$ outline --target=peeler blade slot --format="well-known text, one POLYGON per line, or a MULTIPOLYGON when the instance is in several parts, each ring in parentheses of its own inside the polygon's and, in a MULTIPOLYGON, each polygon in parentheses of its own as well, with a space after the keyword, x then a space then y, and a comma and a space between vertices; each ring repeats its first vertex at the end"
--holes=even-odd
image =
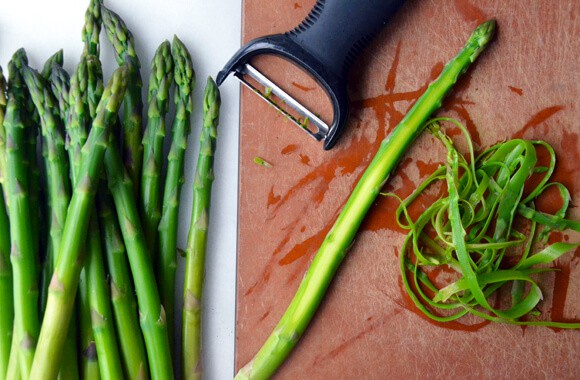
POLYGON ((317 116, 292 97, 277 85, 250 64, 246 63, 237 70, 233 75, 241 82, 267 102, 278 110, 283 115, 318 141, 322 140, 326 138, 330 129, 328 125, 317 116), (289 107, 303 117, 300 120, 278 104, 272 98, 273 94, 289 107), (262 88, 261 89, 249 82, 245 77, 247 75, 258 83, 262 88), (312 128, 313 126, 317 129, 312 128))

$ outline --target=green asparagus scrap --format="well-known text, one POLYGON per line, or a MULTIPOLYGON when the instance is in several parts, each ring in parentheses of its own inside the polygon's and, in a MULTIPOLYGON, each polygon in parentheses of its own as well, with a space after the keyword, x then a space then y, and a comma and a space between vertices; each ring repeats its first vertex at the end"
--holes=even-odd
POLYGON ((25 61, 18 51, 9 63, 9 90, 4 125, 6 133, 6 175, 5 179, 8 194, 11 246, 11 258, 13 273, 14 311, 14 328, 13 332, 15 341, 12 352, 7 377, 12 378, 19 375, 23 378, 29 378, 30 371, 40 328, 38 308, 38 292, 39 280, 36 251, 36 247, 30 229, 31 201, 29 195, 29 135, 22 114, 26 112, 24 83, 20 70, 20 64, 25 61), (12 360, 13 355, 16 359, 12 360))
POLYGON ((108 146, 111 126, 116 119, 118 110, 127 87, 128 68, 123 66, 116 70, 104 91, 87 141, 82 151, 82 160, 79 170, 78 180, 73 193, 64 227, 62 241, 59 252, 57 265, 50 286, 48 300, 37 349, 31 373, 31 378, 56 378, 58 367, 66 333, 68 329, 83 260, 82 249, 87 232, 99 175, 102 168, 104 154, 108 146))
POLYGON ((184 179, 184 157, 187 144, 187 138, 190 132, 191 116, 193 109, 193 90, 196 80, 191 57, 184 44, 175 35, 172 45, 172 53, 174 64, 174 79, 176 84, 174 98, 176 108, 172 131, 171 145, 167 159, 167 170, 163 193, 162 217, 159 226, 159 254, 157 258, 157 280, 159 285, 162 302, 167 316, 170 340, 173 341, 174 331, 173 321, 174 311, 174 302, 175 278, 177 254, 177 230, 179 209, 178 207, 181 189, 184 179))
MULTIPOLYGON (((0 378, 5 378, 7 373, 11 347, 14 316, 13 289, 13 281, 12 268, 10 262, 10 227, 6 208, 5 185, 3 179, 0 183, 2 187, 0 194, 0 305, 2 305, 2 311, 0 314, 0 378)), ((0 170, 0 175, 4 175, 6 168, 5 160, 6 156, 5 132, 3 126, 6 107, 6 81, 0 67, 0 170)))
POLYGON ((214 152, 216 147, 217 127, 219 121, 220 95, 217 86, 211 77, 207 81, 204 97, 203 108, 204 115, 200 141, 200 148, 193 188, 193 203, 190 227, 186 252, 186 260, 183 299, 183 323, 182 344, 183 354, 182 358, 184 379, 202 379, 201 352, 201 306, 205 259, 212 183, 214 178, 213 169, 214 152))
POLYGON ((428 117, 440 107, 445 96, 456 82, 459 77, 476 59, 493 37, 496 23, 492 20, 484 23, 476 28, 459 54, 447 64, 437 79, 432 83, 390 135, 383 141, 377 153, 357 184, 331 230, 323 242, 299 287, 297 293, 276 327, 257 354, 236 374, 236 379, 268 379, 274 374, 295 346, 318 308, 335 273, 346 254, 364 217, 384 184, 402 156, 413 142, 422 132, 428 117))
POLYGON ((117 211, 119 223, 126 247, 138 302, 141 329, 144 337, 146 350, 148 355, 151 377, 157 379, 173 378, 173 370, 165 314, 156 285, 152 262, 149 257, 145 239, 141 225, 131 180, 123 165, 122 159, 116 145, 111 143, 105 155, 105 165, 109 188, 112 194, 117 211))
POLYGON ((102 6, 101 11, 104 24, 108 38, 114 49, 116 59, 119 65, 128 63, 131 69, 131 75, 130 84, 123 105, 123 125, 122 129, 123 141, 123 158, 134 188, 136 198, 138 198, 140 189, 141 169, 143 156, 142 137, 142 115, 143 103, 141 91, 142 91, 142 81, 140 73, 140 63, 135 50, 135 42, 132 34, 127 28, 123 20, 114 12, 102 6))
POLYGON ((165 135, 166 123, 165 119, 168 111, 169 99, 169 92, 173 79, 173 62, 171 54, 171 47, 169 41, 164 41, 158 48, 152 61, 151 75, 149 80, 148 103, 148 120, 143 139, 143 163, 141 183, 141 196, 140 200, 141 212, 141 217, 148 247, 151 255, 156 256, 158 227, 161 216, 162 178, 161 174, 163 166, 163 144, 165 135))

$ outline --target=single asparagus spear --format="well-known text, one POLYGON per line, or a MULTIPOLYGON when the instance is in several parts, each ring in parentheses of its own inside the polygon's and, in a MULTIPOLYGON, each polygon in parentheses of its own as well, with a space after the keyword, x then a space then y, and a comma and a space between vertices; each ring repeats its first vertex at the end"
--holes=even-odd
POLYGON ((50 73, 49 80, 52 92, 58 103, 59 112, 61 120, 64 126, 67 122, 67 116, 69 112, 69 104, 70 82, 70 77, 67 71, 61 65, 53 65, 50 73))
MULTIPOLYGON (((0 193, 0 305, 2 305, 2 312, 0 312, 0 379, 6 379, 12 341, 12 334, 14 317, 13 286, 12 268, 10 262, 10 229, 8 217, 6 209, 6 202, 4 189, 5 185, 3 179, 1 182, 2 190, 0 193)), ((6 87, 6 82, 0 66, 0 171, 0 175, 3 175, 6 167, 5 162, 6 156, 5 133, 3 125, 6 106, 6 99, 5 95, 6 87)))
POLYGON ((63 50, 61 49, 55 53, 47 59, 47 60, 43 66, 43 68, 41 71, 41 75, 44 79, 48 80, 51 74, 53 66, 57 65, 62 67, 64 58, 63 55, 63 50))
POLYGON ((117 62, 120 65, 128 63, 131 69, 131 73, 130 84, 123 105, 123 125, 122 129, 123 141, 123 155, 125 166, 132 181, 136 199, 138 198, 140 186, 141 170, 143 156, 142 137, 142 113, 143 103, 141 91, 142 91, 142 81, 140 71, 140 62, 135 50, 135 42, 132 34, 127 28, 124 22, 119 15, 103 6, 101 6, 101 13, 108 38, 114 49, 117 62))
MULTIPOLYGON (((6 168, 6 135, 5 130, 3 125, 7 102, 6 95, 7 86, 5 78, 1 66, 0 69, 0 185, 4 186, 4 180, 6 168)), ((5 188, 3 193, 6 194, 5 188)))
POLYGON ((210 206, 211 190, 213 179, 213 161, 216 144, 217 128, 219 121, 220 95, 217 86, 211 77, 207 81, 204 95, 203 108, 204 115, 200 141, 200 150, 194 180, 192 213, 186 253, 185 278, 184 282, 183 305, 182 361, 184 378, 189 379, 201 379, 202 375, 201 354, 201 307, 206 245, 210 206))
POLYGON ((93 204, 96 186, 109 140, 111 126, 117 117, 117 113, 126 89, 128 69, 125 65, 116 70, 104 91, 87 141, 82 151, 82 160, 77 181, 70 204, 64 228, 62 242, 59 252, 59 259, 51 282, 46 310, 31 374, 32 379, 43 378, 52 378, 56 377, 65 335, 68 328, 83 259, 82 254, 82 248, 86 235, 93 204))
POLYGON ((85 20, 82 31, 82 40, 84 43, 83 55, 91 55, 98 58, 100 54, 100 46, 101 16, 101 8, 103 4, 103 0, 91 0, 85 14, 85 20))
POLYGON ((30 229, 31 202, 29 195, 29 134, 22 115, 26 111, 24 102, 26 98, 24 84, 19 65, 23 62, 17 57, 18 51, 9 63, 9 91, 4 124, 6 135, 6 175, 5 179, 8 194, 11 244, 11 258, 13 273, 14 311, 14 321, 15 349, 11 351, 11 356, 15 355, 17 359, 11 362, 17 365, 8 370, 8 378, 12 378, 18 371, 22 378, 28 379, 40 326, 38 307, 38 290, 39 282, 36 245, 30 229))
POLYGON ((169 90, 173 81, 173 62, 171 54, 171 44, 165 40, 158 48, 153 58, 148 93, 148 120, 143 139, 143 162, 141 184, 140 212, 148 248, 151 255, 156 257, 158 228, 161 215, 161 201, 162 195, 161 191, 163 162, 163 145, 165 134, 165 118, 168 111, 169 97, 169 90))
POLYGON ((41 121, 43 141, 46 148, 45 165, 47 178, 49 213, 49 236, 48 249, 52 251, 47 255, 53 258, 52 267, 56 265, 57 258, 56 254, 59 250, 64 223, 70 198, 70 184, 68 178, 68 163, 64 146, 63 128, 58 111, 58 104, 54 97, 49 89, 49 84, 41 77, 39 73, 25 65, 22 70, 24 79, 41 121))
POLYGON ((111 143, 105 155, 105 165, 109 188, 113 196, 123 237, 126 247, 138 302, 141 328, 144 336, 152 379, 168 379, 173 377, 172 363, 167 332, 165 313, 161 303, 153 269, 153 265, 150 261, 145 239, 139 217, 131 181, 124 168, 120 154, 116 145, 111 143))
MULTIPOLYGON (((116 379, 124 377, 117 342, 106 277, 96 208, 93 209, 89 225, 89 231, 87 243, 87 260, 81 275, 85 277, 87 288, 82 290, 90 292, 88 298, 90 309, 91 323, 100 371, 100 377, 104 379, 116 379)), ((101 98, 103 89, 101 65, 99 59, 89 60, 87 65, 88 83, 86 95, 90 118, 95 119, 97 110, 97 100, 101 98)), ((73 178, 76 186, 79 173, 73 178)), ((78 142, 84 144, 81 137, 78 142)))
MULTIPOLYGON (((59 62, 53 61, 50 70, 50 74, 48 78, 50 87, 53 95, 58 104, 58 109, 53 110, 54 114, 59 117, 59 120, 64 126, 67 122, 67 118, 69 110, 69 101, 70 79, 69 75, 59 62)), ((75 325, 69 328, 63 354, 59 376, 62 380, 79 378, 79 373, 77 349, 77 326, 75 325)), ((50 261, 46 259, 43 267, 42 286, 41 301, 43 312, 46 305, 49 284, 53 271, 52 258, 49 257, 50 261)), ((73 320, 76 320, 76 310, 73 314, 73 320)), ((45 69, 47 70, 45 63, 45 69)))
MULTIPOLYGON (((90 114, 88 102, 89 94, 89 73, 93 73, 100 69, 99 63, 95 56, 83 54, 71 80, 71 84, 69 92, 69 108, 66 125, 67 137, 67 150, 70 166, 70 179, 74 184, 82 159, 82 148, 86 141, 88 128, 90 121, 90 114)), ((94 335, 92 331, 88 281, 86 272, 82 269, 80 277, 76 306, 73 316, 77 314, 80 321, 78 326, 81 352, 80 371, 82 379, 99 379, 100 375, 94 335)), ((71 325, 71 329, 75 326, 71 325)))
POLYGON ((174 64, 174 72, 175 88, 174 101, 176 106, 175 117, 172 128, 172 140, 168 156, 167 170, 163 193, 163 202, 162 215, 159 227, 159 254, 157 258, 157 279, 160 290, 162 302, 166 312, 168 322, 168 330, 171 342, 173 342, 174 300, 177 245, 177 227, 179 210, 178 206, 183 179, 184 156, 187 145, 187 138, 190 132, 191 116, 193 109, 193 90, 196 80, 191 57, 184 44, 175 35, 172 45, 172 53, 174 64))
POLYGON ((130 271, 125 249, 112 199, 107 188, 101 188, 97 195, 97 199, 100 221, 102 242, 105 250, 110 279, 111 295, 115 323, 117 328, 120 348, 125 372, 125 378, 132 379, 144 379, 149 377, 149 372, 145 347, 138 319, 137 304, 134 293, 130 271))
POLYGON ((311 320, 323 297, 334 275, 353 240, 359 226, 384 184, 402 156, 422 131, 428 117, 439 108, 445 96, 455 83, 460 75, 465 72, 491 40, 495 30, 495 21, 491 20, 482 24, 476 28, 459 54, 448 63, 439 76, 429 87, 388 137, 382 143, 376 155, 362 176, 312 262, 293 300, 273 332, 253 359, 241 369, 235 379, 267 379, 273 375, 294 347, 311 320))

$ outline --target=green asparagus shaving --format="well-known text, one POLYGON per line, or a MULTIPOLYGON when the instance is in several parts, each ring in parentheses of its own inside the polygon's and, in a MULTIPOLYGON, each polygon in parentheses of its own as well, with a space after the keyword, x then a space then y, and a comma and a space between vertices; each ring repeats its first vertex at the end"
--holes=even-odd
POLYGON ((290 305, 274 330, 257 354, 236 374, 236 379, 266 379, 272 376, 297 343, 313 316, 342 260, 345 256, 364 217, 391 173, 404 153, 423 130, 427 118, 440 107, 442 100, 460 76, 476 59, 493 37, 496 23, 493 19, 477 27, 459 54, 446 65, 437 79, 432 83, 390 135, 382 142, 378 151, 356 186, 332 228, 326 237, 313 260, 290 305))
POLYGON ((144 150, 141 184, 141 194, 140 205, 141 217, 149 251, 152 255, 156 257, 158 228, 161 215, 162 184, 163 152, 163 145, 165 134, 165 118, 168 111, 169 99, 169 92, 173 79, 173 62, 171 54, 171 46, 169 41, 164 41, 158 48, 152 61, 151 75, 149 80, 148 103, 148 120, 143 139, 143 146, 144 150))
POLYGON ((261 166, 268 168, 272 168, 273 166, 273 165, 264 159, 258 156, 255 156, 253 160, 254 163, 261 166))
POLYGON ((7 378, 13 378, 19 375, 23 378, 29 378, 33 358, 40 328, 38 307, 39 291, 39 276, 37 262, 37 246, 30 227, 31 205, 29 184, 30 176, 29 150, 30 146, 29 138, 31 134, 27 129, 33 127, 25 123, 23 114, 27 112, 25 101, 25 85, 20 71, 21 65, 26 63, 26 58, 21 50, 16 52, 9 64, 9 87, 4 126, 6 134, 6 174, 5 178, 9 204, 8 208, 10 221, 11 259, 13 274, 14 312, 14 342, 7 374, 7 378))
POLYGON ((201 306, 207 236, 209 220, 211 190, 214 177, 213 170, 214 153, 216 148, 217 127, 219 122, 220 95, 217 86, 211 77, 207 81, 204 95, 203 108, 204 117, 200 140, 200 148, 194 180, 192 213, 186 253, 186 260, 183 299, 182 359, 184 379, 202 379, 201 349, 201 306))
POLYGON ((152 263, 149 257, 145 239, 141 225, 131 180, 123 165, 122 159, 116 145, 114 143, 109 146, 105 155, 105 165, 108 181, 108 185, 113 197, 121 230, 125 244, 133 277, 135 290, 139 307, 140 323, 144 338, 149 361, 149 366, 152 378, 159 379, 172 378, 173 372, 166 318, 157 287, 152 263))
POLYGON ((57 265, 51 281, 48 300, 37 349, 31 373, 31 378, 53 378, 57 375, 62 349, 69 324, 83 260, 82 249, 85 240, 99 176, 103 163, 103 158, 108 145, 111 126, 116 119, 118 110, 126 89, 128 69, 125 65, 115 71, 104 92, 97 111, 97 115, 93 121, 91 131, 82 151, 82 158, 78 176, 64 226, 62 241, 59 251, 57 265))
POLYGON ((475 157, 471 140, 467 131, 458 121, 446 118, 437 118, 427 123, 431 132, 443 143, 447 150, 447 163, 432 175, 406 199, 401 201, 396 214, 399 225, 409 231, 400 255, 400 267, 404 286, 417 307, 432 319, 443 322, 456 319, 468 313, 493 321, 523 325, 537 325, 561 328, 580 328, 580 323, 538 320, 536 309, 543 296, 533 274, 553 270, 547 266, 580 244, 556 242, 535 253, 531 249, 544 239, 551 230, 570 228, 580 232, 579 224, 565 219, 570 196, 562 184, 548 182, 556 164, 555 152, 547 143, 539 141, 511 140, 497 144, 475 157), (445 180, 448 195, 440 198, 428 207, 413 221, 407 209, 431 184, 445 180), (553 215, 536 212, 533 202, 550 187, 557 187, 562 198, 562 207, 553 215), (449 122, 461 130, 467 140, 468 160, 458 152, 450 139, 441 131, 440 122, 449 122), (429 273, 441 266, 457 272, 454 281, 443 284, 430 280, 429 273), (512 303, 498 307, 490 306, 489 299, 505 286, 511 287, 512 303), (548 166, 537 165, 536 147, 546 148, 550 158, 548 166), (543 174, 538 183, 524 195, 527 181, 534 173, 543 174), (517 214, 530 221, 523 227, 515 227, 514 219, 517 214))
POLYGON ((130 84, 124 101, 123 110, 123 125, 122 129, 123 141, 123 156, 126 167, 133 184, 133 189, 135 192, 135 197, 138 199, 140 189, 141 169, 143 156, 142 135, 142 113, 143 103, 141 91, 142 91, 142 81, 140 73, 140 62, 135 50, 135 42, 132 34, 127 28, 124 22, 119 15, 103 6, 101 6, 102 17, 108 38, 114 49, 116 59, 119 65, 128 63, 131 69, 131 75, 130 84))
MULTIPOLYGON (((8 367, 12 337, 12 333, 14 314, 12 268, 10 262, 10 227, 6 207, 7 199, 5 199, 5 184, 3 179, 0 183, 2 190, 0 193, 0 303, 2 306, 2 311, 0 314, 0 378, 5 378, 8 367)), ((0 67, 0 176, 4 175, 6 168, 6 139, 5 131, 3 126, 6 107, 6 81, 0 67)))
POLYGON ((167 159, 167 171, 164 185, 162 215, 159 225, 159 254, 157 258, 157 279, 162 301, 167 317, 170 342, 173 342, 174 332, 174 306, 175 280, 177 253, 177 233, 179 209, 179 203, 181 188, 184 181, 184 159, 188 136, 190 132, 191 115, 193 110, 193 90, 196 79, 190 54, 185 46, 175 35, 172 44, 172 54, 174 66, 175 93, 174 97, 175 107, 175 117, 172 127, 172 139, 167 159))

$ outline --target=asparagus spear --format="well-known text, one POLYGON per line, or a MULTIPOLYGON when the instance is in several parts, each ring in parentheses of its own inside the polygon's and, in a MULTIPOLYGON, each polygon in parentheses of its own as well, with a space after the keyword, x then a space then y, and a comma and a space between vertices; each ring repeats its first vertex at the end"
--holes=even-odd
POLYGON ((143 140, 144 151, 141 184, 141 191, 140 208, 144 231, 150 253, 154 256, 157 250, 157 241, 158 227, 161 216, 161 191, 163 160, 163 143, 165 135, 165 117, 168 111, 169 97, 169 90, 173 80, 173 62, 171 54, 171 47, 169 41, 164 41, 158 48, 153 58, 149 83, 148 102, 148 121, 143 140))
MULTIPOLYGON (((2 305, 2 311, 0 314, 0 379, 4 379, 7 373, 12 337, 12 333, 14 316, 12 268, 10 262, 10 229, 4 194, 5 185, 3 179, 1 183, 2 189, 0 193, 0 305, 2 305)), ((3 125, 6 106, 6 99, 5 95, 6 83, 1 67, 0 69, 0 175, 3 176, 5 172, 5 133, 3 125)))
POLYGON ((167 170, 163 193, 163 202, 162 215, 159 227, 159 254, 157 258, 157 279, 160 290, 162 302, 166 312, 168 322, 168 330, 171 342, 173 338, 174 301, 177 243, 178 204, 182 185, 184 181, 183 174, 184 156, 187 145, 187 138, 190 132, 191 114, 193 110, 193 88, 195 84, 195 73, 190 55, 183 43, 175 35, 172 46, 172 53, 174 64, 174 77, 176 85, 174 99, 176 107, 175 117, 172 128, 172 141, 168 156, 167 170))
MULTIPOLYGON (((123 377, 123 373, 114 325, 107 284, 98 221, 98 216, 95 207, 93 209, 89 225, 89 232, 87 244, 87 261, 82 273, 86 278, 86 282, 89 293, 89 300, 91 320, 91 327, 94 337, 101 378, 106 379, 117 379, 123 377)), ((87 103, 91 120, 96 117, 97 99, 101 98, 103 89, 101 64, 98 59, 93 59, 87 66, 88 72, 87 103)))
POLYGON ((60 65, 57 64, 52 66, 50 75, 49 76, 49 81, 52 92, 57 101, 61 121, 64 126, 67 122, 67 116, 69 112, 69 103, 70 81, 70 77, 67 71, 60 65))
POLYGON ((125 65, 116 70, 103 93, 89 136, 82 152, 82 160, 79 170, 78 180, 73 193, 64 227, 62 243, 59 250, 59 259, 50 285, 48 302, 31 373, 32 378, 55 378, 58 371, 58 365, 64 340, 69 324, 82 265, 82 245, 86 236, 99 173, 102 168, 103 158, 108 145, 110 128, 115 119, 126 89, 128 69, 125 65))
MULTIPOLYGON (((88 102, 89 94, 89 73, 93 73, 100 69, 99 63, 95 56, 83 54, 71 80, 71 84, 69 92, 69 108, 66 125, 67 137, 67 152, 69 157, 71 182, 75 183, 77 174, 82 160, 82 148, 87 138, 88 125, 90 121, 90 114, 88 102)), ((80 346, 81 350, 80 371, 83 379, 98 379, 100 375, 94 337, 91 322, 88 281, 85 271, 82 269, 79 281, 76 310, 73 314, 77 313, 80 320, 79 329, 80 346)))
MULTIPOLYGON (((60 61, 56 60, 52 60, 48 78, 50 87, 55 100, 56 100, 59 108, 53 110, 54 114, 59 117, 59 121, 64 125, 66 124, 69 110, 69 101, 70 79, 69 75, 62 66, 62 58, 60 61)), ((68 331, 59 374, 59 379, 79 379, 79 372, 77 350, 77 326, 72 326, 68 331)), ((41 305, 43 312, 45 307, 47 298, 50 279, 52 275, 54 266, 52 262, 53 258, 47 257, 43 268, 41 301, 41 305)), ((43 72, 43 77, 49 71, 46 63, 43 72)), ((76 311, 73 315, 73 320, 76 320, 76 311)))
POLYGON ((147 360, 143 338, 137 317, 137 303, 135 297, 125 249, 112 199, 107 188, 101 188, 97 195, 97 199, 101 230, 101 236, 106 255, 110 278, 111 298, 116 325, 126 378, 133 379, 143 379, 149 377, 147 360))
POLYGON ((43 68, 41 71, 41 76, 45 79, 49 79, 50 76, 52 71, 53 66, 57 65, 62 67, 64 58, 63 55, 63 50, 61 49, 55 53, 47 59, 47 60, 43 66, 43 68))
POLYGON ((173 372, 166 323, 166 318, 156 285, 153 266, 149 258, 145 239, 139 218, 138 212, 131 181, 123 166, 122 159, 116 145, 111 143, 105 155, 105 165, 109 188, 113 196, 123 237, 126 247, 138 302, 141 327, 149 360, 149 366, 152 378, 157 379, 172 378, 173 372))
MULTIPOLYGON (((4 186, 4 181, 6 166, 6 135, 5 130, 3 125, 5 112, 6 112, 6 105, 7 101, 6 96, 7 85, 1 66, 0 69, 0 185, 4 186)), ((3 193, 6 194, 5 188, 3 193)))
POLYGON ((204 272, 205 255, 210 206, 211 190, 213 179, 213 158, 216 146, 217 128, 219 121, 220 96, 217 86, 211 77, 207 81, 204 97, 203 108, 204 115, 200 141, 200 150, 194 180, 192 213, 187 247, 183 299, 183 328, 182 343, 183 353, 182 360, 184 378, 189 379, 201 379, 202 375, 201 354, 201 302, 204 272))
POLYGON ((294 347, 312 318, 341 262, 353 240, 358 227, 385 182, 406 150, 421 133, 427 118, 439 108, 443 99, 461 74, 465 72, 491 40, 495 30, 495 21, 491 20, 482 24, 476 28, 459 54, 447 64, 439 76, 429 87, 394 130, 381 144, 379 150, 359 181, 320 248, 300 285, 295 297, 270 336, 254 358, 238 372, 235 379, 266 379, 273 375, 294 347))
POLYGON ((57 103, 49 89, 48 83, 38 73, 26 65, 23 69, 23 76, 33 102, 40 117, 44 144, 46 148, 45 163, 48 189, 49 209, 49 231, 48 256, 53 258, 52 267, 56 265, 56 254, 59 250, 62 234, 62 229, 66 216, 68 204, 70 200, 70 185, 68 179, 68 164, 64 147, 64 141, 60 119, 55 112, 58 108, 57 103))
POLYGON ((133 184, 133 189, 137 199, 139 194, 141 170, 143 154, 143 148, 141 144, 142 138, 142 112, 143 104, 141 90, 142 92, 142 81, 140 71, 140 63, 135 50, 135 42, 132 34, 127 28, 124 22, 119 15, 103 6, 101 6, 102 17, 109 41, 113 46, 115 53, 116 59, 119 65, 128 63, 131 69, 131 75, 130 84, 124 101, 123 110, 124 115, 122 132, 123 136, 123 154, 125 165, 133 184))
POLYGON ((100 43, 99 45, 101 26, 101 8, 103 4, 103 0, 91 0, 85 14, 85 20, 82 31, 82 40, 84 43, 83 55, 91 55, 99 58, 100 50, 100 43))
POLYGON ((8 372, 9 379, 19 372, 22 378, 28 379, 40 326, 38 308, 38 271, 35 242, 31 236, 31 230, 29 224, 31 212, 31 203, 29 195, 29 133, 23 119, 22 115, 25 111, 25 89, 19 66, 26 59, 22 55, 23 51, 18 51, 9 63, 9 90, 4 125, 6 133, 6 175, 5 179, 8 194, 11 244, 11 259, 13 271, 14 313, 14 323, 15 349, 11 351, 11 357, 16 356, 16 360, 10 359, 13 365, 8 372))

